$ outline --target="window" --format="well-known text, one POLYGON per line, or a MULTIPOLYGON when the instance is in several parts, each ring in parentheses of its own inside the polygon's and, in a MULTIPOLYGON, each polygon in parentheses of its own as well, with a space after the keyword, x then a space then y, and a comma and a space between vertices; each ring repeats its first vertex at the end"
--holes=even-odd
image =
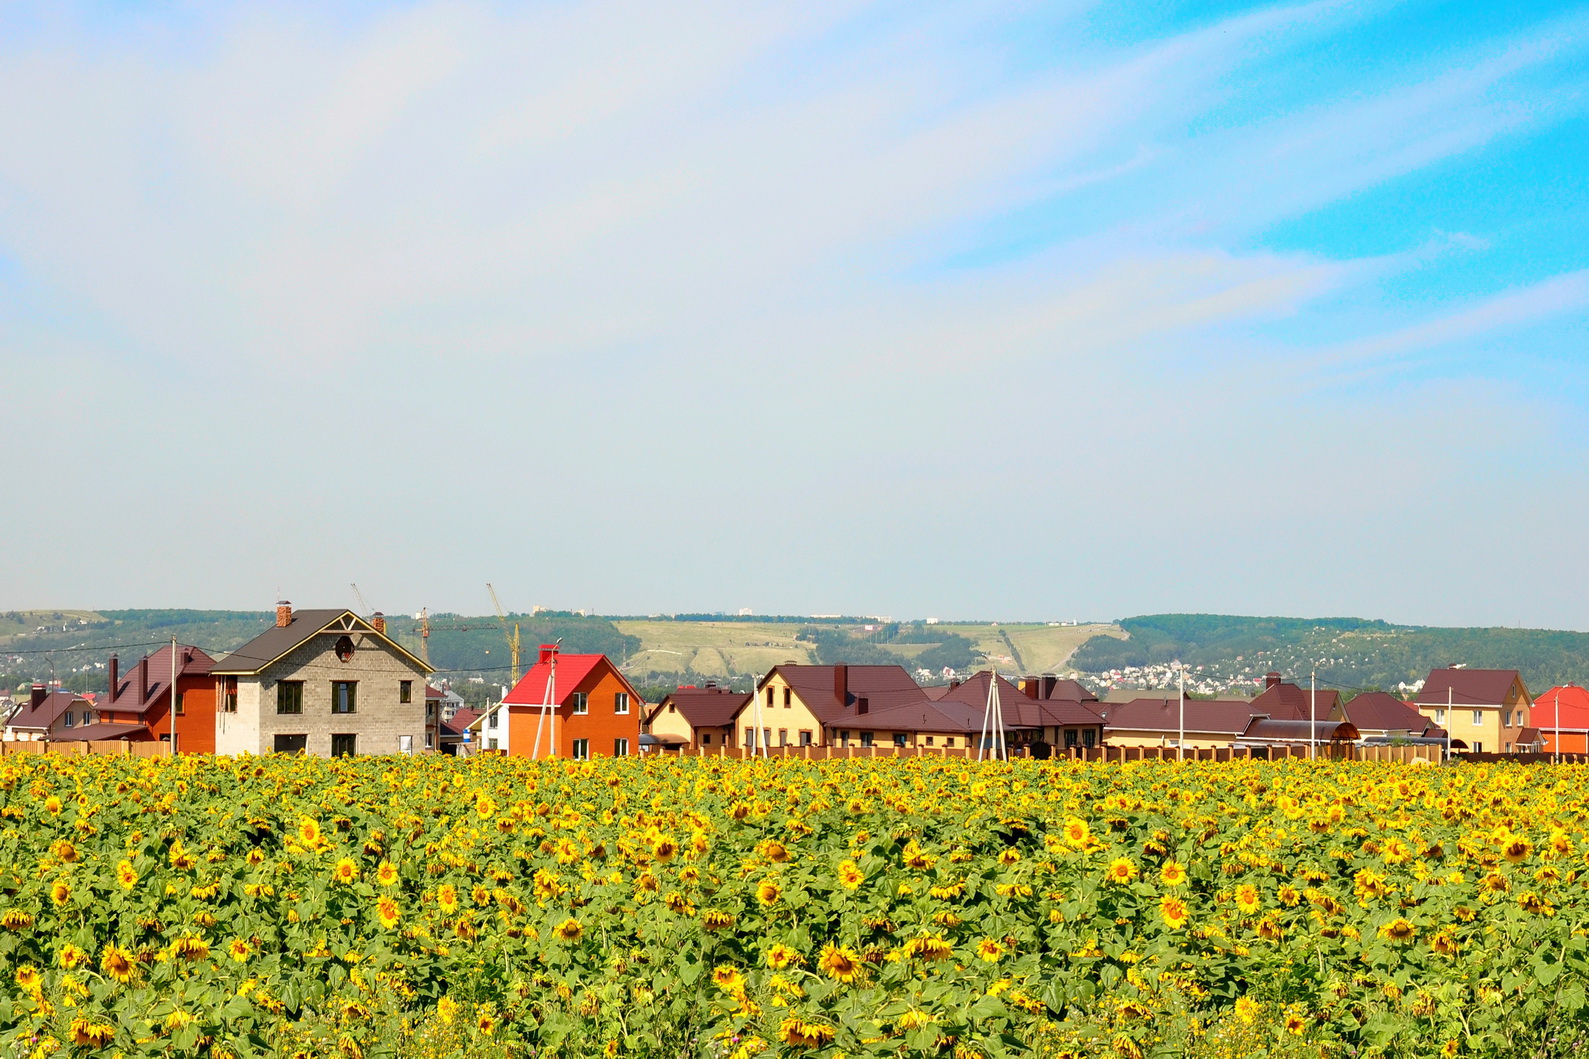
POLYGON ((1071 748, 1078 746, 1078 734, 1076 730, 1067 728, 1064 732, 1064 747, 1071 748))
POLYGON ((1096 729, 1083 729, 1082 736, 1083 746, 1087 748, 1095 747, 1096 743, 1096 729))
POLYGON ((404 734, 398 736, 398 751, 402 754, 413 754, 413 742, 412 735, 404 734))
POLYGON ((955 738, 951 736, 945 738, 945 748, 953 748, 955 745, 955 738))
POLYGON ((434 733, 427 731, 425 735, 425 745, 427 749, 434 749, 434 733))
POLYGON ((811 746, 813 741, 813 733, 809 730, 800 730, 798 735, 799 741, 799 745, 804 746, 811 746))
POLYGON ((399 691, 399 699, 400 703, 407 704, 412 702, 412 681, 405 680, 400 682, 399 691))
POLYGON ((280 681, 277 685, 277 715, 294 715, 302 713, 303 691, 303 681, 280 681))
POLYGON ((668 712, 671 714, 675 714, 677 710, 676 704, 670 701, 668 707, 668 712))
POLYGON ((788 730, 786 729, 778 729, 778 745, 783 746, 789 746, 788 730))
POLYGON ((435 721, 437 714, 437 708, 435 703, 427 701, 425 714, 427 721, 435 721))
POLYGON ((893 745, 898 748, 903 748, 907 746, 907 737, 905 733, 893 733, 893 745))
POLYGON ((500 721, 501 709, 496 709, 491 712, 488 719, 487 724, 488 728, 496 729, 500 727, 500 721))
POLYGON ((352 756, 356 754, 356 734, 332 734, 331 739, 331 757, 352 756))
POLYGON ((238 700, 238 683, 236 677, 223 678, 222 693, 222 712, 236 712, 238 700))
POLYGON ((584 692, 574 692, 571 697, 572 713, 576 715, 583 715, 588 714, 588 695, 584 692))
POLYGON ((1474 753, 1483 753, 1483 743, 1477 741, 1473 743, 1471 748, 1474 753))
POLYGON ((791 689, 787 687, 784 687, 782 696, 784 708, 791 708, 791 702, 792 698, 791 689))
POLYGON ((486 741, 486 749, 490 751, 496 751, 499 745, 497 739, 491 738, 486 741))
POLYGON ((860 733, 861 747, 872 747, 874 744, 874 733, 869 731, 860 733))
POLYGON ((627 692, 620 692, 615 694, 614 703, 614 713, 620 715, 627 715, 630 711, 630 699, 627 692))
POLYGON ((356 712, 356 691, 357 683, 352 681, 339 681, 332 684, 332 702, 331 713, 336 714, 351 714, 356 712))
POLYGON ((350 661, 354 652, 354 644, 350 637, 344 635, 337 640, 334 649, 335 655, 341 662, 345 663, 350 661))
POLYGON ((74 713, 70 711, 67 711, 64 716, 64 723, 65 727, 73 727, 75 722, 74 713))
POLYGON ((629 752, 629 740, 626 738, 615 738, 614 743, 613 756, 618 757, 627 756, 629 752))
POLYGON ((306 751, 307 738, 306 734, 279 734, 274 737, 273 750, 277 753, 302 753, 306 751))
POLYGON ((1437 724, 1445 724, 1445 709, 1436 709, 1434 712, 1434 719, 1437 724))
POLYGON ((930 735, 925 737, 925 745, 929 746, 933 746, 935 743, 935 737, 930 735))
POLYGON ((585 760, 589 758, 589 740, 582 738, 573 740, 572 753, 573 758, 577 760, 585 760))
POLYGON ((771 728, 764 728, 762 736, 762 746, 766 747, 771 745, 771 728))
POLYGON ((743 746, 747 748, 753 748, 755 745, 755 729, 752 727, 746 727, 744 733, 744 739, 743 746))
POLYGON ((185 715, 185 693, 179 690, 176 695, 176 712, 178 716, 185 715))
POLYGON ((1472 721, 1473 725, 1478 726, 1483 724, 1483 711, 1479 710, 1472 710, 1472 721))
POLYGON ((710 733, 702 733, 700 739, 701 745, 711 745, 712 737, 710 733))
POLYGON ((767 707, 772 708, 774 704, 774 689, 769 686, 766 690, 765 694, 767 707))

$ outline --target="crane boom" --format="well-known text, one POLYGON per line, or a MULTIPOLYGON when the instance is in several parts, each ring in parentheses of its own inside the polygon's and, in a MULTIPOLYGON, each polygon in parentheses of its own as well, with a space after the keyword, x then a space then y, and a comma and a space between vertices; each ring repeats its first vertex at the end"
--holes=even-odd
POLYGON ((516 686, 520 676, 520 666, 521 646, 519 625, 514 623, 511 635, 508 634, 508 621, 492 584, 488 582, 487 586, 509 647, 511 660, 512 683, 516 686))
POLYGON ((352 587, 358 601, 360 608, 360 612, 361 616, 370 612, 370 609, 356 583, 352 583, 352 587))

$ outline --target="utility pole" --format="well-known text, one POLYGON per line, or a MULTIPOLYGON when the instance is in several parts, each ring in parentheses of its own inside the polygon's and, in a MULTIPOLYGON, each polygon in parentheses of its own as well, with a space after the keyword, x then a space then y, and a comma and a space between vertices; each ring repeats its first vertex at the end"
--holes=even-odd
POLYGON ((1309 734, 1310 760, 1316 759, 1316 683, 1316 661, 1312 668, 1310 682, 1310 730, 1309 734))
POLYGON ((754 757, 758 748, 763 759, 768 758, 767 743, 767 730, 765 726, 765 715, 763 711, 761 690, 758 684, 758 679, 752 673, 752 694, 754 737, 749 748, 749 756, 754 757))
POLYGON ((171 658, 171 676, 169 688, 169 704, 170 754, 173 758, 177 751, 177 744, 178 736, 176 722, 178 699, 177 683, 178 677, 177 657, 178 647, 177 637, 173 635, 170 642, 171 658))
POLYGON ((1451 730, 1454 723, 1453 702, 1453 688, 1448 684, 1448 707, 1445 713, 1445 729, 1446 737, 1445 756, 1446 762, 1449 762, 1451 751, 1451 730))
POLYGON ((1185 721, 1185 708, 1186 696, 1184 684, 1184 666, 1177 660, 1175 664, 1178 675, 1178 686, 1179 696, 1177 756, 1178 761, 1184 761, 1185 721))

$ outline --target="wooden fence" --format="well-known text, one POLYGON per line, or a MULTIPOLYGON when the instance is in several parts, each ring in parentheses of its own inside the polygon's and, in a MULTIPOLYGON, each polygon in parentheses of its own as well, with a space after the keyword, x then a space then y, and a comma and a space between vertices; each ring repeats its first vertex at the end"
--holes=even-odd
POLYGON ((141 741, 119 740, 61 742, 20 740, 0 740, 0 756, 51 754, 66 756, 93 755, 125 756, 143 758, 168 757, 170 744, 164 741, 141 741))
MULTIPOLYGON (((767 758, 817 761, 886 758, 928 758, 976 760, 976 747, 899 747, 890 745, 852 746, 780 746, 766 748, 767 758)), ((1357 745, 1349 743, 1320 744, 1314 749, 1319 758, 1342 761, 1411 763, 1415 761, 1439 764, 1444 748, 1437 745, 1357 745)), ((1053 759, 1119 763, 1141 761, 1177 760, 1178 754, 1175 747, 1107 745, 1088 748, 1059 748, 1053 751, 1053 759)), ((1308 759, 1311 751, 1306 743, 1260 747, 1186 748, 1181 758, 1187 761, 1220 762, 1254 760, 1308 759)), ((1481 754, 1460 752, 1452 756, 1455 761, 1489 762, 1504 761, 1532 764, 1552 762, 1551 754, 1481 754)), ((713 756, 739 760, 761 756, 761 749, 721 747, 682 750, 687 755, 713 756)), ((1567 764, 1589 764, 1589 755, 1564 754, 1555 759, 1567 764)), ((1026 747, 1011 746, 1011 757, 1029 757, 1026 747)))

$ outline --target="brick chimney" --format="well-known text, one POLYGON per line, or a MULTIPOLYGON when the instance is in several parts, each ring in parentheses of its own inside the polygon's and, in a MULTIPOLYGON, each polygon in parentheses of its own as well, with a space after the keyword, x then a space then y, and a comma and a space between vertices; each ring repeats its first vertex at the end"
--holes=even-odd
POLYGON ((148 677, 149 667, 149 658, 146 654, 139 662, 137 673, 138 703, 143 703, 147 701, 149 692, 149 681, 148 677))
POLYGON ((1029 699, 1035 700, 1039 698, 1039 683, 1036 676, 1029 675, 1021 678, 1020 690, 1024 692, 1029 699))
POLYGON ((1277 687, 1281 682, 1281 673, 1274 671, 1270 671, 1265 676, 1265 686, 1266 690, 1277 687))
POLYGON ((556 644, 541 644, 539 647, 538 664, 550 664, 558 649, 556 644))
POLYGON ((30 708, 36 709, 41 706, 47 694, 45 685, 41 683, 36 683, 32 685, 30 693, 30 708))
POLYGON ((1041 675, 1041 685, 1040 698, 1045 701, 1052 699, 1057 683, 1057 676, 1052 673, 1046 673, 1041 675))
POLYGON ((382 612, 376 611, 371 618, 371 624, 375 631, 384 635, 386 632, 386 620, 382 612))
POLYGON ((834 684, 834 695, 841 707, 848 705, 847 664, 837 664, 833 666, 834 684))
POLYGON ((291 602, 283 600, 277 602, 276 613, 276 628, 284 628, 289 627, 293 620, 293 614, 291 602))
POLYGON ((108 676, 109 698, 113 702, 117 694, 119 683, 119 657, 113 653, 108 660, 108 676))

